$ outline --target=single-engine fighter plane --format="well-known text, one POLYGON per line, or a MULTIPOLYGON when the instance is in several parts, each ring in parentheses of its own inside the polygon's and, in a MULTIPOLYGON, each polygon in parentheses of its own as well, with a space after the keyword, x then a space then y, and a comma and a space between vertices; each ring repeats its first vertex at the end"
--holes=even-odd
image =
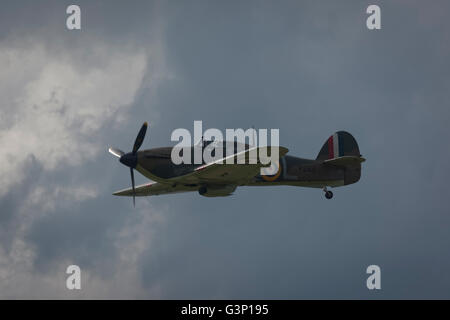
MULTIPOLYGON (((209 163, 195 164, 174 164, 171 159, 172 147, 164 147, 138 151, 143 142, 147 128, 147 123, 144 123, 136 138, 132 151, 127 153, 115 148, 109 148, 109 152, 118 157, 120 162, 130 168, 132 187, 113 193, 115 196, 131 196, 135 204, 135 196, 146 196, 196 191, 203 196, 209 197, 228 196, 232 194, 238 186, 268 186, 285 185, 318 188, 322 188, 327 199, 332 199, 333 193, 326 187, 337 187, 356 183, 361 177, 361 163, 366 161, 361 155, 356 141, 352 135, 344 131, 336 132, 327 139, 320 151, 316 159, 306 159, 287 155, 288 149, 284 147, 278 147, 279 159, 276 173, 269 175, 261 174, 260 169, 265 166, 259 162, 255 164, 238 164, 236 160, 233 164, 228 164, 224 161, 214 161, 209 163), (153 181, 146 184, 135 187, 134 169, 153 181)), ((232 157, 238 157, 238 141, 230 144, 223 144, 233 148, 232 157)), ((214 141, 204 141, 190 148, 204 148, 214 141)), ((248 161, 252 147, 246 144, 243 153, 248 161)))

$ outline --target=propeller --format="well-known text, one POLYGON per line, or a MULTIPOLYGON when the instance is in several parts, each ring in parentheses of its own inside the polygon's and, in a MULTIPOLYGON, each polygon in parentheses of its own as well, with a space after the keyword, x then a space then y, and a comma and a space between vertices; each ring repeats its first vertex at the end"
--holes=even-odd
POLYGON ((144 123, 139 131, 134 143, 133 147, 132 152, 128 153, 124 153, 124 152, 116 148, 109 148, 109 152, 119 158, 119 161, 130 168, 130 172, 133 192, 133 204, 135 207, 135 187, 134 170, 133 170, 136 166, 138 161, 137 152, 141 146, 145 137, 148 125, 146 121, 144 123))
POLYGON ((124 156, 124 152, 118 149, 110 147, 109 150, 109 152, 117 157, 119 157, 120 158, 123 154, 124 156))

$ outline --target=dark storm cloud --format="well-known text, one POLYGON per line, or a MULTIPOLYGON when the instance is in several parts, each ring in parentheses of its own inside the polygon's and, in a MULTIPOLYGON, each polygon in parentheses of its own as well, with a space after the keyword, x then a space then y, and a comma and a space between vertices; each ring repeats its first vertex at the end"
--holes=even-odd
MULTIPOLYGON (((366 4, 351 2, 250 1, 142 2, 82 2, 82 31, 77 34, 63 30, 66 3, 58 2, 25 5, 11 4, 9 18, 1 19, 0 39, 8 43, 29 33, 63 56, 68 47, 76 53, 71 56, 82 69, 100 63, 83 49, 99 39, 112 46, 146 46, 146 42, 158 43, 170 75, 152 86, 152 48, 143 82, 128 113, 129 118, 123 125, 105 126, 92 138, 128 151, 143 119, 151 122, 144 148, 168 145, 171 131, 179 127, 192 129, 193 120, 204 120, 204 127, 231 128, 239 127, 280 128, 280 143, 288 147, 291 154, 314 158, 327 137, 335 131, 343 129, 354 134, 367 161, 364 165, 362 179, 358 184, 336 189, 333 201, 324 201, 322 191, 290 187, 258 188, 241 188, 230 198, 207 199, 194 194, 138 199, 138 209, 132 211, 129 199, 111 197, 111 191, 130 185, 128 171, 106 153, 72 168, 48 173, 40 181, 48 186, 93 184, 98 188, 98 196, 80 201, 58 202, 54 210, 32 222, 24 238, 34 249, 33 274, 52 278, 66 261, 80 264, 84 270, 100 278, 104 287, 117 283, 124 271, 122 254, 136 252, 133 262, 137 279, 107 292, 97 291, 87 285, 82 288, 88 297, 237 298, 446 298, 450 288, 447 226, 450 221, 444 196, 449 175, 448 152, 444 139, 448 134, 448 43, 449 32, 445 16, 439 14, 449 4, 442 2, 429 6, 419 2, 377 2, 382 8, 382 30, 370 32, 365 26, 366 4), (380 265, 382 272, 382 291, 377 293, 367 291, 365 268, 371 264, 380 265), (161 213, 165 223, 143 220, 161 213), (126 242, 121 242, 124 225, 127 229, 126 242), (30 15, 29 6, 35 7, 37 14, 30 15)), ((3 221, 10 221, 21 209, 21 198, 9 194, 1 199, 3 221)), ((29 193, 26 180, 18 187, 24 195, 29 193)), ((6 243, 11 231, 2 230, 1 237, 6 243)), ((45 296, 59 294, 49 288, 45 296)))

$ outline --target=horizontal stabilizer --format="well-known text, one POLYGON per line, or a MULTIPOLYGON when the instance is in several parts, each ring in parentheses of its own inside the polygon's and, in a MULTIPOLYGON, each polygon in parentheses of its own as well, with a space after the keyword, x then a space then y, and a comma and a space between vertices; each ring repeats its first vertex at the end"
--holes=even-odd
POLYGON ((361 163, 365 161, 365 158, 364 158, 360 156, 344 156, 340 157, 332 159, 324 160, 324 163, 327 164, 338 166, 344 166, 356 164, 361 163))

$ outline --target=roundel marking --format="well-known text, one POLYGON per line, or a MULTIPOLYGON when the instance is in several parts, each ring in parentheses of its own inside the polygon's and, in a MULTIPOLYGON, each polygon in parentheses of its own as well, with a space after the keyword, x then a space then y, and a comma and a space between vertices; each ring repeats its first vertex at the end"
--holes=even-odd
POLYGON ((282 169, 281 163, 278 161, 276 161, 275 166, 279 167, 278 168, 277 173, 276 171, 275 175, 261 175, 262 178, 266 181, 270 182, 274 181, 280 176, 282 169))

